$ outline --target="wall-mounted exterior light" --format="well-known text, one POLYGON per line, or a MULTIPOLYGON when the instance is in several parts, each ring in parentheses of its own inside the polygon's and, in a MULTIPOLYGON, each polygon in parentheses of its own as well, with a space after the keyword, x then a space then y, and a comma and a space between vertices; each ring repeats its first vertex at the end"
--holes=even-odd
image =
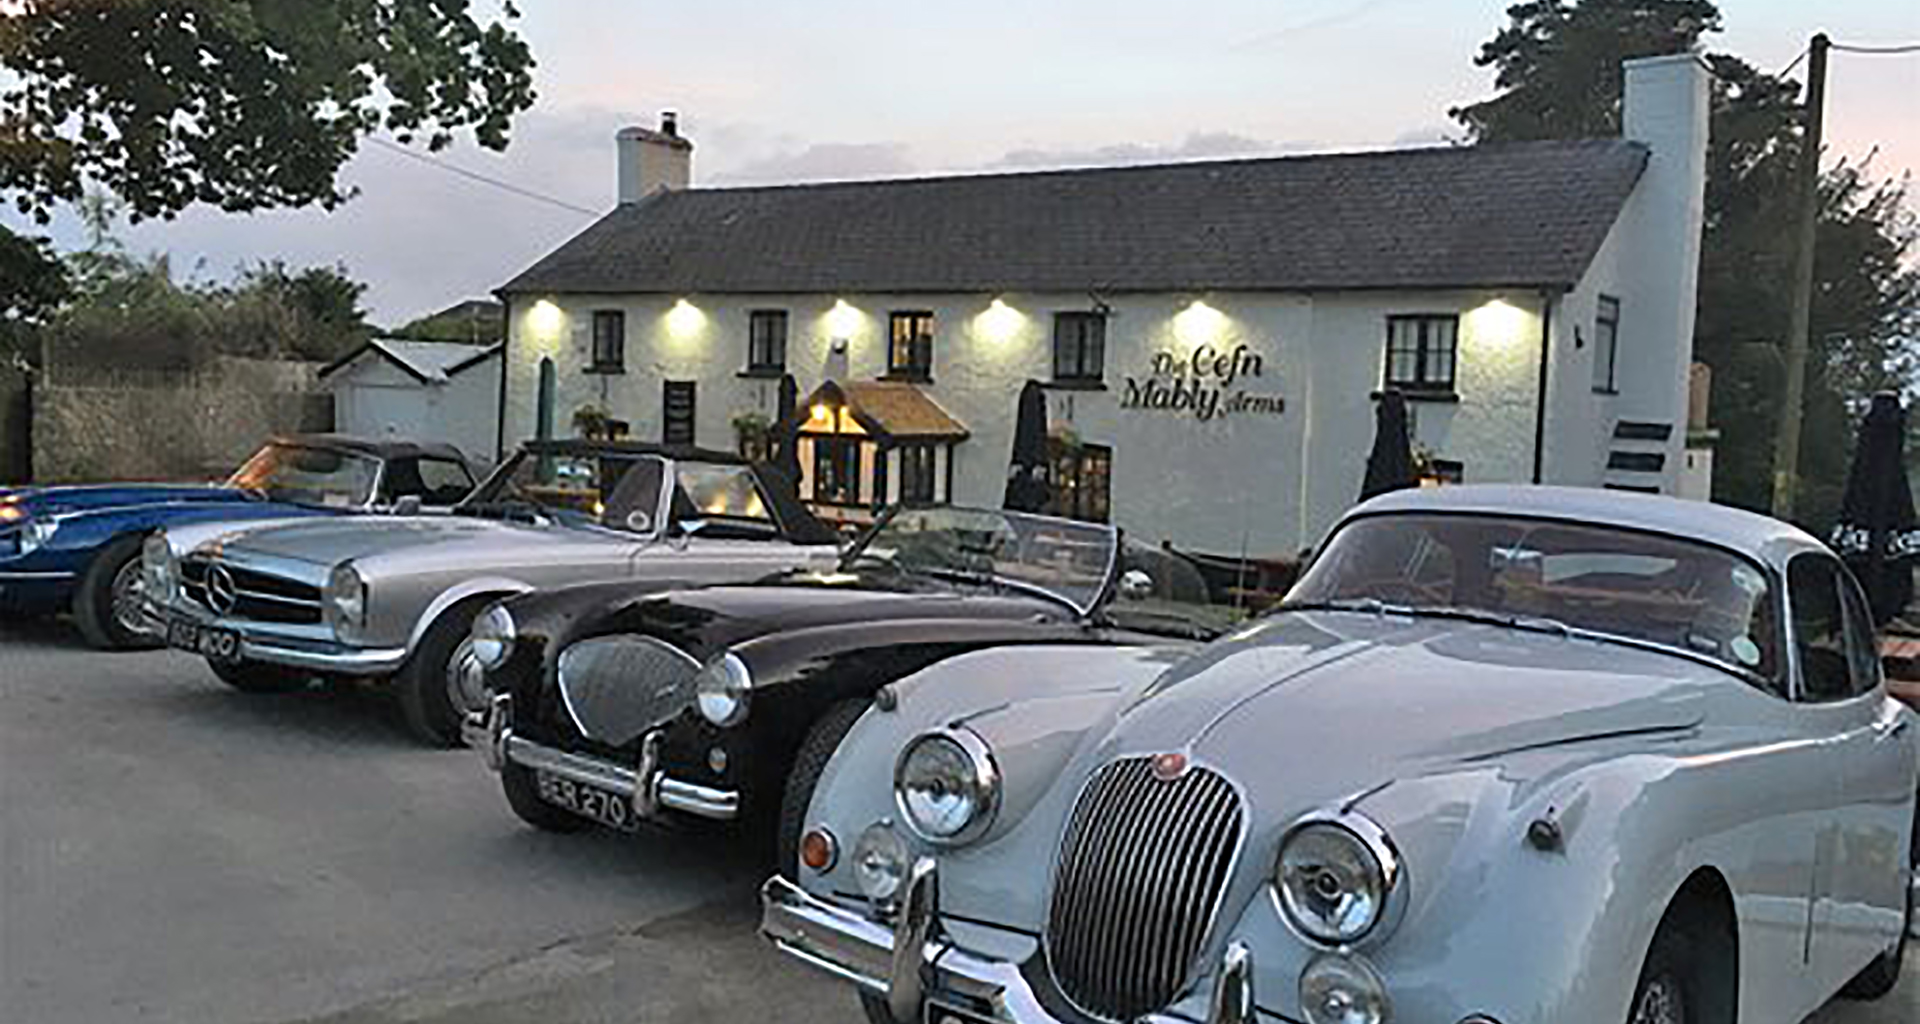
POLYGON ((992 344, 1005 344, 1015 339, 1026 321, 1026 316, 996 297, 987 309, 974 318, 975 335, 992 344))
POLYGON ((565 315, 561 308, 551 300, 543 298, 533 304, 527 314, 527 326, 535 337, 544 340, 556 339, 564 326, 565 315))
POLYGON ((1190 349, 1220 341, 1226 332, 1228 324, 1227 317, 1204 301, 1196 299, 1186 308, 1173 317, 1173 329, 1176 340, 1190 349))
POLYGON ((1528 312, 1501 299, 1495 299, 1469 312, 1472 323, 1472 335, 1477 342, 1503 346, 1517 343, 1528 337, 1527 325, 1530 318, 1528 312))
POLYGON ((851 337, 861 326, 863 316, 858 309, 850 305, 843 299, 838 299, 825 316, 825 322, 831 338, 843 340, 851 337))
POLYGON ((687 300, 683 298, 678 300, 665 316, 666 325, 671 336, 682 339, 696 336, 704 327, 707 321, 704 312, 687 300))

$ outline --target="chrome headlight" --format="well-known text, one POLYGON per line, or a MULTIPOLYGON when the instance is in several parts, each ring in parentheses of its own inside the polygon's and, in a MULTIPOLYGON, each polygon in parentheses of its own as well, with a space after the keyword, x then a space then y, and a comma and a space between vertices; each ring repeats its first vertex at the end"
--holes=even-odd
POLYGON ((1000 800, 1001 778, 988 745, 975 733, 962 729, 944 729, 922 734, 904 748, 895 766, 895 800, 903 817, 915 834, 929 842, 944 845, 964 844, 978 838, 991 824, 1000 800))
POLYGON ((178 566, 171 545, 164 532, 155 532, 146 538, 142 546, 142 569, 147 595, 155 604, 169 604, 175 597, 178 581, 178 566))
POLYGON ((730 651, 706 663, 696 678, 695 685, 697 706, 702 716, 713 725, 724 728, 739 724, 748 714, 752 684, 751 674, 744 661, 730 651))
POLYGON ((511 656, 516 638, 516 627, 513 619, 504 605, 496 603, 490 606, 475 619, 471 628, 470 647, 475 661, 488 671, 499 669, 511 656))
POLYGON ((852 868, 856 882, 862 893, 875 904, 888 904, 897 894, 908 870, 910 853, 905 843, 891 827, 884 823, 877 823, 868 827, 859 838, 853 851, 852 868))
POLYGON ((323 589, 322 597, 323 619, 343 641, 358 633, 366 624, 367 587, 364 579, 351 563, 342 563, 333 569, 323 589))
POLYGON ((1344 947, 1375 934, 1384 935, 1392 928, 1394 912, 1404 901, 1404 885, 1399 857, 1383 829, 1358 814, 1314 814, 1295 824, 1282 841, 1274 877, 1281 905, 1288 921, 1305 939, 1344 947))
POLYGON ((31 554, 49 542, 59 528, 58 522, 51 519, 28 519, 21 528, 18 537, 18 554, 23 555, 31 554))

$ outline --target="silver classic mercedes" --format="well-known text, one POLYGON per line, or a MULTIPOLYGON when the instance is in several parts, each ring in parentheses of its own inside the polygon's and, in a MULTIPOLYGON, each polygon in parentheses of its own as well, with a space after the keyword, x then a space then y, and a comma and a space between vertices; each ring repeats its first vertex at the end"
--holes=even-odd
POLYGON ((468 634, 476 615, 503 597, 564 583, 618 579, 657 583, 661 589, 748 580, 810 564, 829 566, 838 558, 837 535, 809 513, 775 472, 726 453, 621 442, 532 442, 504 463, 449 515, 212 524, 156 533, 143 554, 151 624, 174 647, 201 654, 218 677, 239 689, 256 692, 295 689, 318 677, 357 679, 393 687, 408 728, 431 744, 455 745, 465 713, 484 706, 483 676, 471 656, 468 634))
POLYGON ((809 804, 796 875, 766 884, 762 928, 781 950, 854 984, 874 1022, 1302 1022, 1318 1024, 1796 1024, 1837 993, 1875 999, 1895 987, 1913 902, 1916 718, 1885 693, 1862 593, 1832 552, 1791 526, 1728 508, 1590 489, 1454 487, 1385 495, 1350 512, 1278 611, 1197 651, 1023 646, 958 656, 890 686, 855 725, 823 772, 809 804))

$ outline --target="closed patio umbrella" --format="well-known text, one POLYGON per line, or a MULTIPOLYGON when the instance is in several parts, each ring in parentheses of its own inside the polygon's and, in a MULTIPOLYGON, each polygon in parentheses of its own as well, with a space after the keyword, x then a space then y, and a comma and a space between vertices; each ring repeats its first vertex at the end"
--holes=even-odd
POLYGON ((1360 497, 1362 501, 1394 490, 1418 486, 1418 480, 1412 455, 1405 398, 1398 390, 1388 390, 1381 395, 1376 405, 1376 428, 1373 446, 1368 457, 1360 497))
POLYGON ((1839 517, 1832 536, 1832 545, 1849 565, 1867 592, 1876 626, 1881 628, 1898 616, 1913 596, 1913 567, 1920 558, 1920 531, 1904 462, 1905 412, 1894 392, 1876 393, 1860 430, 1839 517))
POLYGON ((1020 391, 1004 505, 1005 510, 1035 513, 1044 512, 1051 501, 1051 465, 1048 454, 1046 390, 1037 382, 1029 379, 1020 391))
POLYGON ((772 441, 774 448, 771 461, 788 479, 797 490, 801 476, 801 470, 798 449, 798 434, 799 424, 797 414, 798 389, 795 379, 791 374, 783 374, 779 382, 777 405, 777 416, 772 441))

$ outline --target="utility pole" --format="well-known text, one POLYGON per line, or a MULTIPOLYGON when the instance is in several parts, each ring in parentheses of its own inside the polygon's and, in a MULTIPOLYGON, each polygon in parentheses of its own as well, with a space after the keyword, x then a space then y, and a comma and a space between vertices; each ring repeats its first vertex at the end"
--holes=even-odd
POLYGON ((1772 515, 1783 520, 1792 520, 1799 480, 1798 465, 1809 344, 1811 295, 1818 206, 1819 173, 1827 64, 1830 40, 1823 32, 1812 37, 1809 48, 1806 120, 1798 171, 1799 208, 1797 212, 1790 312, 1784 353, 1785 391, 1775 446, 1772 515))

